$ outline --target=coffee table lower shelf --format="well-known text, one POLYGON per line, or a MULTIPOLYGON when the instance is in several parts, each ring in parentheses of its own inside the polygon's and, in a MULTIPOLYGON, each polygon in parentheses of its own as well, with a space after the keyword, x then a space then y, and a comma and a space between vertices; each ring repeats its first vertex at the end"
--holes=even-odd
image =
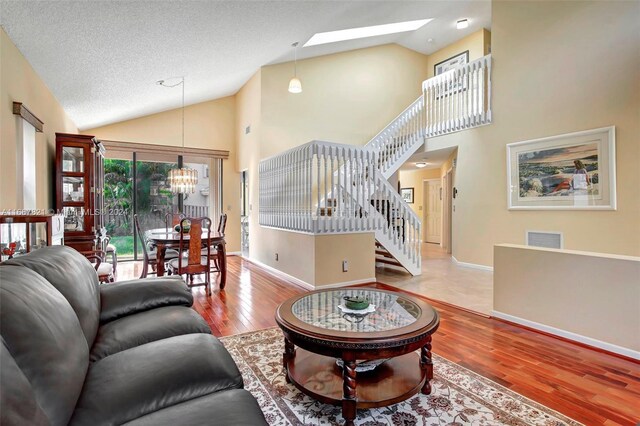
MULTIPOLYGON (((358 373, 356 379, 356 407, 362 409, 380 407, 394 404, 405 400, 419 392, 425 382, 426 375, 420 364, 420 358, 418 354, 413 352, 401 356, 389 359, 373 371, 358 373)), ((337 366, 335 358, 319 355, 297 347, 295 351, 295 356, 287 362, 288 378, 294 385, 304 393, 324 403, 336 405, 341 405, 343 400, 343 381, 342 368, 337 366)))

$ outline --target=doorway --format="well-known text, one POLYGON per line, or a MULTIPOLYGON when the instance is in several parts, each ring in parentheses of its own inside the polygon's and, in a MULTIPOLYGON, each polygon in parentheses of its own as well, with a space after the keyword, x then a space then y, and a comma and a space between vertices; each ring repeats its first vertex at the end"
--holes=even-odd
POLYGON ((249 206, 249 192, 248 171, 246 170, 241 172, 241 218, 240 216, 241 224, 241 249, 243 257, 249 257, 249 213, 250 209, 249 206))
POLYGON ((423 181, 423 198, 426 202, 423 211, 424 239, 425 243, 442 244, 442 203, 443 199, 441 179, 428 179, 423 181))

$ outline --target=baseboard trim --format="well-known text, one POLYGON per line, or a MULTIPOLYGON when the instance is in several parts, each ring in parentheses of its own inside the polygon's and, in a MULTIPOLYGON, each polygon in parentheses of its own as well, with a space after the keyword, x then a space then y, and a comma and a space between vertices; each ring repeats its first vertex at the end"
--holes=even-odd
POLYGON ((310 290, 314 290, 316 289, 313 285, 302 280, 277 269, 252 258, 248 257, 244 257, 242 258, 264 269, 273 275, 291 282, 296 285, 305 289, 310 290))
POLYGON ((623 357, 635 361, 640 361, 640 352, 613 344, 605 342, 575 333, 532 321, 494 310, 491 314, 493 318, 506 322, 511 323, 531 329, 537 332, 550 335, 588 347, 595 350, 599 350, 623 357))
POLYGON ((493 272, 494 268, 490 266, 483 265, 477 264, 472 263, 462 262, 458 260, 452 254, 452 259, 454 263, 460 266, 469 268, 493 272))
POLYGON ((376 280, 375 276, 370 278, 341 282, 331 284, 321 285, 316 286, 315 289, 319 289, 336 288, 340 287, 353 286, 365 284, 376 284, 376 280))
POLYGON ((227 252, 226 255, 229 256, 242 256, 242 252, 240 251, 236 251, 234 252, 227 252))
POLYGON ((296 277, 279 270, 254 259, 247 257, 242 258, 264 269, 273 275, 291 282, 294 284, 307 290, 314 290, 332 288, 350 286, 363 284, 376 283, 376 277, 357 280, 348 281, 316 286, 315 286, 296 277))

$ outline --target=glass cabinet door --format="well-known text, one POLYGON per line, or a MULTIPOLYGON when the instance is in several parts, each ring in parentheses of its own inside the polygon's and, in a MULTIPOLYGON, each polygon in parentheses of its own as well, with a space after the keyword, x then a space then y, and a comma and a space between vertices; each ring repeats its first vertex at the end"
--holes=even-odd
POLYGON ((64 207, 64 228, 65 232, 77 232, 84 231, 84 207, 64 207))
POLYGON ((63 179, 63 202, 84 202, 84 188, 85 184, 84 177, 64 176, 63 179))
POLYGON ((28 223, 27 225, 29 228, 29 250, 30 252, 41 248, 47 246, 47 222, 37 222, 35 223, 28 223))
POLYGON ((62 172, 71 172, 84 173, 84 148, 80 147, 65 146, 61 148, 63 153, 62 166, 62 172))

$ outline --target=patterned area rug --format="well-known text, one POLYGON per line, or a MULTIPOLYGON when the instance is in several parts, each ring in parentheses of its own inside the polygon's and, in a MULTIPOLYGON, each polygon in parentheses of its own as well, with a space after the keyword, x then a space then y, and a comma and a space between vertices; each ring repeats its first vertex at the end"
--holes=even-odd
MULTIPOLYGON (((559 413, 509 390, 490 380, 434 354, 434 376, 431 395, 417 395, 403 402, 387 407, 358 411, 356 425, 361 426, 476 425, 579 425, 581 424, 559 413)), ((286 425, 338 425, 343 423, 340 408, 318 402, 303 394, 292 385, 285 382, 282 365, 283 335, 277 327, 255 332, 232 336, 221 339, 238 365, 244 378, 245 386, 257 399, 269 424, 273 426, 286 425)))

